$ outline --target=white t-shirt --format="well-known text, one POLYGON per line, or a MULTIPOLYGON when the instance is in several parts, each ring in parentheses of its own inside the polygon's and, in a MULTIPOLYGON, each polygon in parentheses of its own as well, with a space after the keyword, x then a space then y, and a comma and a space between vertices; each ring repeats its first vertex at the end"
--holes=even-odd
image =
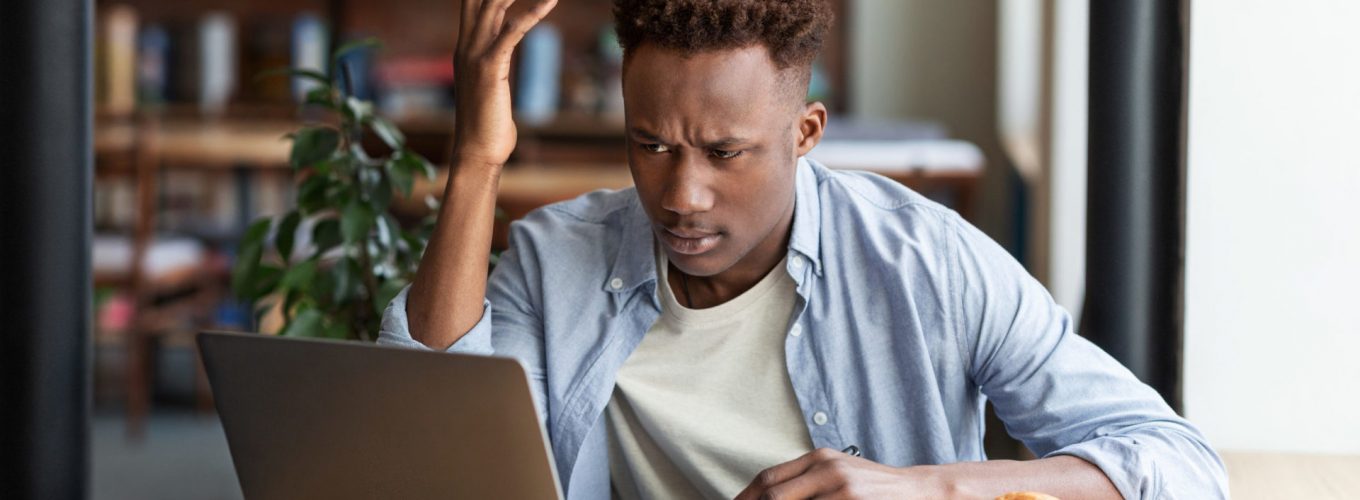
POLYGON ((610 466, 614 489, 619 498, 731 498, 747 486, 759 471, 795 458, 812 450, 812 444, 787 373, 784 344, 796 297, 796 285, 781 263, 749 290, 723 304, 707 309, 688 309, 677 302, 667 280, 668 263, 663 253, 658 252, 658 290, 662 313, 617 374, 615 390, 606 410, 610 436, 610 466))

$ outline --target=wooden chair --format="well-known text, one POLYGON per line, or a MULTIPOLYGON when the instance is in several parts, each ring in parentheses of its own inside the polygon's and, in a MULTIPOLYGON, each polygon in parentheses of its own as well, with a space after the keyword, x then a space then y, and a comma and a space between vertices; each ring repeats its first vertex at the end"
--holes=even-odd
MULTIPOLYGON (((115 288, 123 291, 132 301, 132 315, 124 332, 105 332, 106 336, 120 337, 126 353, 124 375, 125 427, 129 439, 140 439, 145 433, 145 422, 150 410, 153 368, 152 346, 155 342, 174 332, 184 332, 185 318, 190 318, 189 324, 206 324, 206 317, 219 297, 221 277, 201 261, 188 263, 169 269, 149 270, 148 259, 156 254, 156 239, 158 189, 157 178, 160 172, 158 149, 158 118, 149 114, 137 117, 129 135, 119 140, 96 142, 101 174, 130 175, 135 183, 136 217, 129 236, 131 249, 125 266, 117 269, 96 269, 94 279, 96 288, 115 288)), ((211 411, 212 402, 201 360, 195 360, 195 403, 200 411, 211 411)))

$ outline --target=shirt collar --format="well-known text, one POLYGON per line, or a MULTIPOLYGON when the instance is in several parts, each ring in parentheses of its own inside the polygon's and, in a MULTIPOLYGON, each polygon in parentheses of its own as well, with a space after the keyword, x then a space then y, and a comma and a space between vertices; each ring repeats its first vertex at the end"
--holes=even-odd
MULTIPOLYGON (((653 283, 658 279, 654 259, 655 241, 650 222, 635 195, 625 210, 620 245, 608 276, 603 284, 604 291, 616 293, 630 292, 641 285, 653 283)), ((821 167, 810 160, 800 157, 796 168, 794 214, 790 239, 790 250, 801 254, 811 263, 816 274, 821 275, 820 246, 821 214, 818 187, 819 176, 816 170, 821 167)))
POLYGON ((821 213, 819 184, 822 166, 813 160, 800 157, 796 171, 795 204, 792 232, 790 239, 790 249, 804 255, 813 266, 813 270, 819 277, 822 273, 822 266, 820 258, 821 240, 821 213))

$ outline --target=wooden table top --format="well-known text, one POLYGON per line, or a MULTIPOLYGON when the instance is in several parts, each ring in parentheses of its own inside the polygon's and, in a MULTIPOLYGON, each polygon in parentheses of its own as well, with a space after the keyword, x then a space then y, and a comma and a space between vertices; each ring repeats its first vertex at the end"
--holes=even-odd
POLYGON ((1228 470, 1232 498, 1240 500, 1267 499, 1360 499, 1360 455, 1324 455, 1254 452, 1240 452, 1226 451, 1221 453, 1228 470))

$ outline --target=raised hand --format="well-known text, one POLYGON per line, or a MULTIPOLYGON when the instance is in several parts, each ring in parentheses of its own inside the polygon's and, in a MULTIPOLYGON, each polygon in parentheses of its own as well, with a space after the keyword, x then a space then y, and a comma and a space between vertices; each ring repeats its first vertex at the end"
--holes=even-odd
POLYGON ((454 137, 453 162, 457 168, 499 167, 507 161, 516 144, 516 128, 512 118, 509 76, 513 50, 529 30, 548 14, 555 5, 557 0, 540 0, 532 7, 507 18, 507 10, 515 0, 463 0, 455 59, 456 99, 456 127, 454 137))
POLYGON ((531 8, 507 18, 507 10, 514 0, 463 0, 455 64, 457 99, 456 122, 451 169, 437 223, 409 292, 406 309, 411 337, 431 348, 444 350, 466 335, 483 315, 488 263, 500 171, 515 147, 516 129, 513 121, 508 77, 513 49, 522 39, 555 5, 556 0, 541 0, 531 8))

